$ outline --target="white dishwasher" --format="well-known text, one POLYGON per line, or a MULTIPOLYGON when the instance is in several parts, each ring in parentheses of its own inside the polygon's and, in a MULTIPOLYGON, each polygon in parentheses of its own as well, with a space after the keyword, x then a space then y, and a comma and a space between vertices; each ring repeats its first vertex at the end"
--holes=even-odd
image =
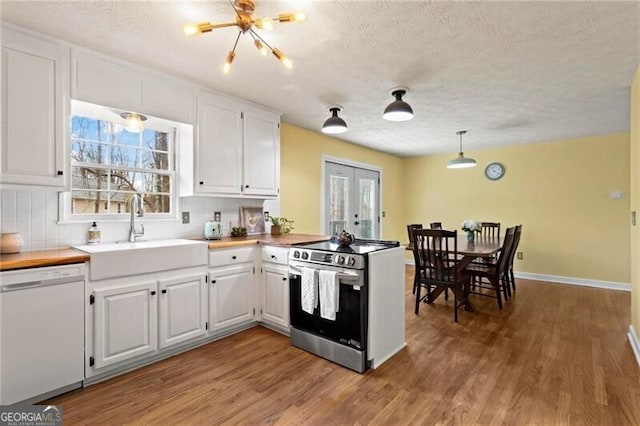
POLYGON ((84 289, 85 269, 84 264, 47 267, 0 272, 0 406, 19 402, 36 402, 80 386, 84 377, 84 289))

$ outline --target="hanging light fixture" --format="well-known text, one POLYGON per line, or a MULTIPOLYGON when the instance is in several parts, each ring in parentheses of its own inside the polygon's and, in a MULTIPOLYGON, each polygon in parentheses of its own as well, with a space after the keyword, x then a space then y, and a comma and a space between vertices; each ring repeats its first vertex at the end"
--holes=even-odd
POLYGON ((322 127, 322 132, 328 134, 337 134, 346 132, 348 129, 346 122, 338 116, 338 113, 342 111, 343 107, 336 105, 328 107, 328 110, 332 115, 325 121, 322 127))
POLYGON ((468 132, 465 130, 461 130, 455 133, 460 136, 460 150, 457 158, 449 161, 446 168, 464 168, 475 167, 477 164, 475 159, 469 158, 465 158, 462 149, 462 136, 468 132))
POLYGON ((273 28, 274 22, 279 22, 283 23, 304 21, 307 16, 303 13, 281 13, 275 18, 257 18, 253 17, 255 6, 254 0, 234 0, 233 2, 229 1, 236 15, 235 21, 226 23, 212 24, 210 22, 188 23, 183 27, 183 31, 186 36, 192 36, 210 32, 214 29, 235 26, 239 28, 238 35, 232 50, 227 54, 227 59, 223 67, 223 71, 225 74, 230 72, 231 64, 236 54, 236 49, 240 36, 245 33, 249 33, 254 41, 254 45, 262 55, 266 56, 269 51, 287 68, 291 69, 293 65, 291 61, 278 49, 270 46, 253 28, 269 31, 273 28))
POLYGON ((395 100, 386 107, 383 114, 383 118, 390 121, 406 121, 413 118, 413 110, 409 104, 402 100, 402 97, 408 92, 408 88, 404 87, 398 87, 390 90, 390 94, 395 97, 395 100))
POLYGON ((147 120, 147 116, 133 112, 124 112, 119 115, 125 120, 124 128, 129 132, 134 133, 138 133, 145 129, 144 128, 143 121, 147 120))

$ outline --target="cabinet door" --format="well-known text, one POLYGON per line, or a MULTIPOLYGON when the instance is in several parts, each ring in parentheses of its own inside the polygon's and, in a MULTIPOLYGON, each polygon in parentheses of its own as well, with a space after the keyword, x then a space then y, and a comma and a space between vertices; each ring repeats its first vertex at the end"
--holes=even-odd
POLYGON ((196 154, 195 193, 241 194, 242 163, 242 115, 240 106, 234 102, 208 94, 201 94, 198 101, 198 124, 196 154))
POLYGON ((95 298, 94 319, 94 346, 95 368, 100 368, 155 351, 157 347, 157 281, 149 281, 115 288, 97 289, 93 292, 95 298))
POLYGON ((55 187, 63 190, 65 186, 65 164, 66 140, 68 121, 68 69, 69 53, 68 49, 55 43, 26 36, 8 29, 2 29, 2 150, 0 154, 1 183, 34 185, 55 187))
POLYGON ((129 111, 144 112, 139 110, 141 106, 142 92, 142 78, 138 71, 130 67, 79 51, 73 51, 73 63, 72 94, 74 99, 85 101, 129 111))
POLYGON ((150 115, 172 120, 189 123, 193 123, 194 119, 195 99, 191 86, 185 84, 172 79, 149 74, 144 74, 143 79, 142 104, 141 111, 150 115))
POLYGON ((290 324, 289 315, 289 287, 288 272, 286 267, 273 265, 266 263, 263 266, 263 293, 262 316, 263 321, 267 322, 283 327, 288 328, 290 324))
POLYGON ((276 196, 279 191, 280 148, 279 127, 279 117, 275 114, 250 110, 245 110, 244 116, 243 193, 249 195, 265 195, 276 196))
POLYGON ((209 274, 209 319, 211 331, 214 331, 253 320, 253 264, 245 264, 235 267, 221 268, 216 270, 212 270, 209 274))
POLYGON ((159 344, 162 349, 206 334, 207 308, 206 284, 204 275, 196 275, 187 277, 169 280, 159 280, 160 298, 159 304, 160 308, 159 322, 160 326, 159 344))

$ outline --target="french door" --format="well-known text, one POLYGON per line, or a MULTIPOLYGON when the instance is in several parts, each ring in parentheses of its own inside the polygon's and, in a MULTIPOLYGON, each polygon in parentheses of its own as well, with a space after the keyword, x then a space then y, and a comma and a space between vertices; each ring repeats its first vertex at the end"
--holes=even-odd
POLYGON ((357 238, 372 239, 379 239, 380 233, 380 176, 378 171, 371 170, 325 161, 325 230, 330 236, 345 230, 354 234, 357 238))

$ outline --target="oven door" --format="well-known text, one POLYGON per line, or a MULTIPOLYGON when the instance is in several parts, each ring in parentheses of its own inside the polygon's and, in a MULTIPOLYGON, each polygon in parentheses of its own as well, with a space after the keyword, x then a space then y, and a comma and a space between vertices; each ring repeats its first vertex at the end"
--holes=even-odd
POLYGON ((289 270, 290 294, 290 316, 291 326, 298 330, 313 334, 360 351, 364 351, 366 347, 367 329, 367 289, 364 278, 364 270, 354 270, 324 265, 307 264, 303 262, 290 262, 289 270), (335 320, 328 320, 320 317, 319 305, 311 315, 301 308, 301 267, 313 268, 319 270, 335 270, 338 274, 340 286, 339 305, 335 320))

